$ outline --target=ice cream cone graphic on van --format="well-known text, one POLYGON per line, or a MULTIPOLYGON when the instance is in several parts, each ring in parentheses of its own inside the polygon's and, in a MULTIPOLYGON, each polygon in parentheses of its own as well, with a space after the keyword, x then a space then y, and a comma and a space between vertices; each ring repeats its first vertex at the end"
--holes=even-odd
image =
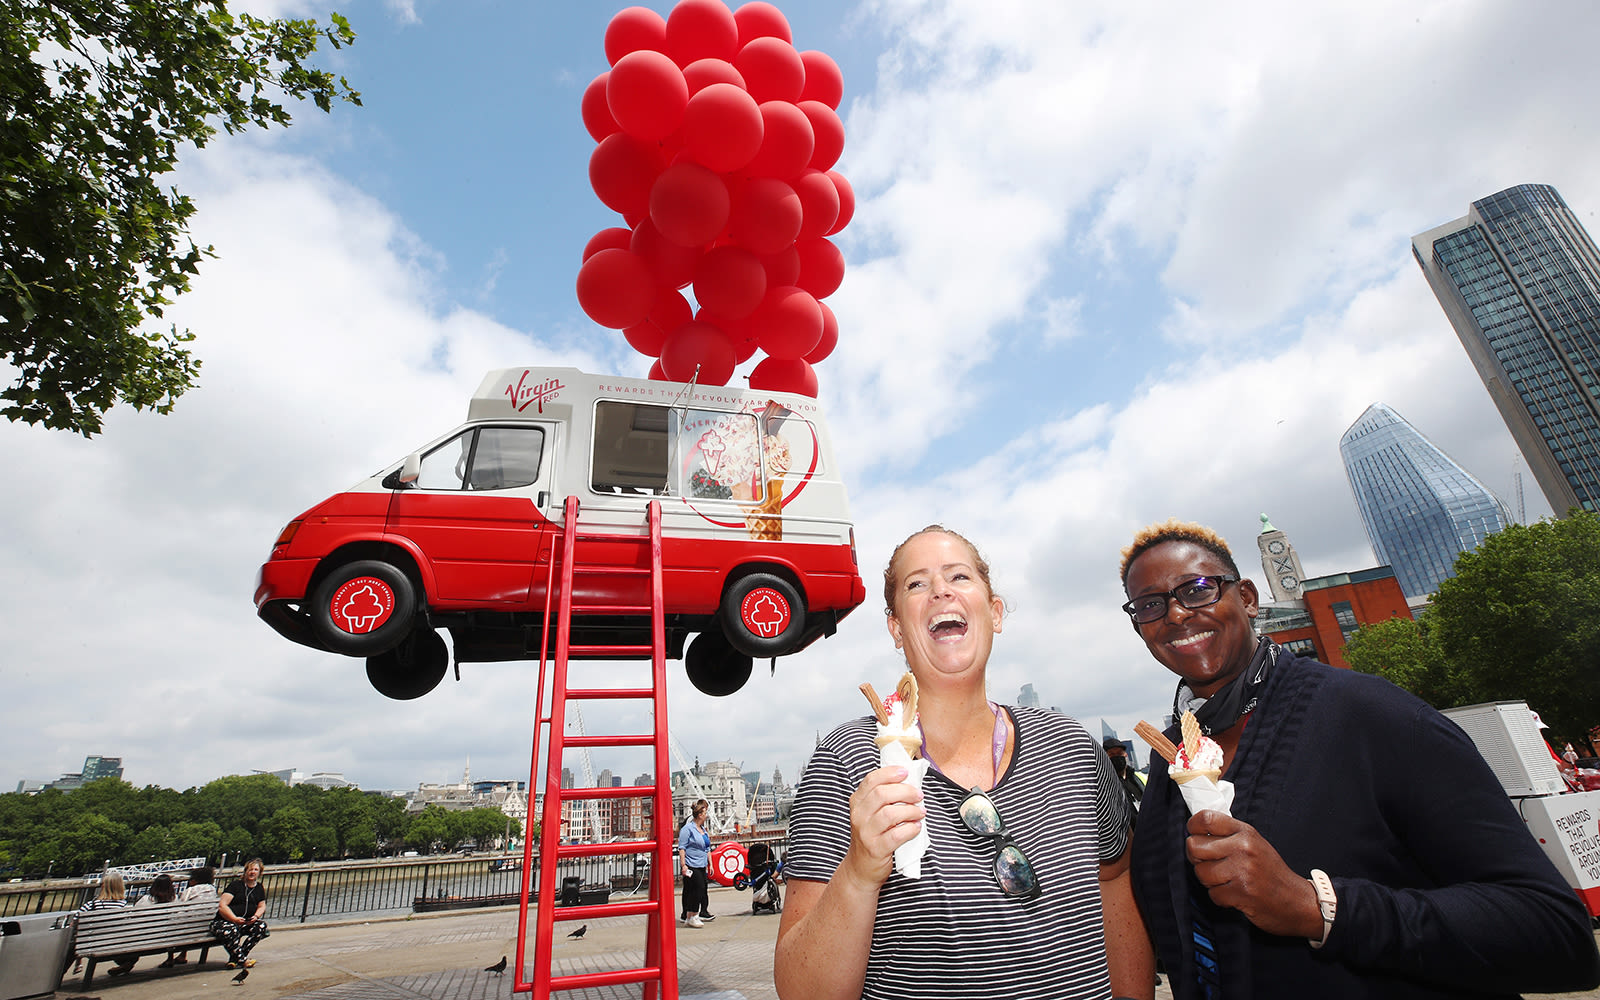
POLYGON ((759 502, 744 509, 746 523, 751 539, 758 541, 775 541, 783 539, 782 496, 783 476, 790 469, 791 459, 789 446, 780 433, 776 433, 781 414, 787 413, 787 409, 775 401, 770 401, 759 415, 760 427, 762 433, 761 446, 765 478, 759 502))

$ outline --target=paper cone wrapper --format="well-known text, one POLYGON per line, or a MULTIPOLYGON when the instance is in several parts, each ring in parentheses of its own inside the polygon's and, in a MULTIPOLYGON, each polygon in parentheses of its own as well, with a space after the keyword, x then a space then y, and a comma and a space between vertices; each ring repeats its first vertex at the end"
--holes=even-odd
POLYGON ((782 519, 782 480, 774 477, 765 484, 763 497, 760 503, 753 507, 745 507, 745 517, 750 539, 758 541, 782 541, 783 524, 782 519))
MULTIPOLYGON (((927 824, 924 820, 916 837, 894 851, 894 869, 910 879, 920 879, 921 862, 930 842, 927 824)), ((920 790, 928 767, 927 759, 912 759, 901 741, 897 740, 880 747, 880 766, 898 765, 907 769, 906 783, 920 790)))
POLYGON ((1234 796, 1234 786, 1232 782, 1219 780, 1220 770, 1193 771, 1172 769, 1167 773, 1178 785, 1191 815, 1206 809, 1216 810, 1231 816, 1231 806, 1234 796))

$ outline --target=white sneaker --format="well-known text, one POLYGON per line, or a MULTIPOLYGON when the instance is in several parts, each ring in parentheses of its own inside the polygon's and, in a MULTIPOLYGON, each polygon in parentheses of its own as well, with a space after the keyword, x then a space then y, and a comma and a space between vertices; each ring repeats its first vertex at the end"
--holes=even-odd
POLYGON ((700 917, 696 914, 691 916, 687 922, 687 926, 694 928, 702 928, 704 924, 700 917))

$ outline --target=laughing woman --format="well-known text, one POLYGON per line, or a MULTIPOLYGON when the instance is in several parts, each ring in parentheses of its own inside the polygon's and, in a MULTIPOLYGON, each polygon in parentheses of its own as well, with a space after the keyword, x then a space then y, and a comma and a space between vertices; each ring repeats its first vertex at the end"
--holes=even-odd
POLYGON ((785 872, 789 887, 775 955, 775 983, 783 998, 986 998, 990 999, 1152 997, 1154 964, 1134 908, 1127 871, 1129 804, 1103 751, 1079 723, 1053 712, 996 705, 986 694, 986 669, 994 638, 1002 629, 1004 606, 990 587, 989 567, 966 538, 932 525, 901 543, 884 574, 889 633, 917 681, 924 756, 931 764, 920 793, 903 781, 904 768, 880 766, 873 717, 841 725, 819 744, 802 778, 790 823, 785 872), (893 870, 893 852, 926 825, 931 839, 917 880, 893 870), (976 811, 987 815, 973 827, 963 817, 976 811), (1013 864, 997 864, 1002 851, 1013 864))

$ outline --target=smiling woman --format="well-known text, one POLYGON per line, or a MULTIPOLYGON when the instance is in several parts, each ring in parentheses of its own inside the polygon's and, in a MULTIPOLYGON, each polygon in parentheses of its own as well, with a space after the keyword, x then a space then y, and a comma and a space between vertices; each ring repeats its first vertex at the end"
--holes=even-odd
POLYGON ((1424 703, 1380 679, 1297 657, 1252 630, 1258 606, 1256 586, 1241 576, 1225 541, 1201 525, 1171 521, 1144 529, 1124 553, 1122 574, 1131 624, 1155 659, 1179 678, 1172 716, 1191 711, 1224 751, 1223 777, 1235 786, 1231 814, 1204 809, 1191 817, 1164 761, 1153 759, 1132 849, 1133 888, 1178 1000, 1257 995, 1286 982, 1303 998, 1485 996, 1591 989, 1600 979, 1600 961, 1585 910, 1534 841, 1482 757, 1462 731, 1424 703), (1426 763, 1429 779, 1417 781, 1415 768, 1384 766, 1391 761, 1426 763))
POLYGON ((916 707, 928 769, 918 792, 903 766, 880 766, 876 719, 867 716, 839 726, 820 743, 803 775, 791 818, 785 872, 790 882, 775 959, 775 982, 782 997, 950 997, 991 998, 1153 996, 1154 964, 1134 911, 1127 870, 1129 805, 1101 747, 1078 722, 1052 712, 998 705, 986 697, 987 659, 1004 622, 1004 604, 991 587, 989 567, 967 539, 936 524, 913 535, 894 551, 885 574, 887 629, 916 681, 916 707), (915 839, 926 826, 928 844, 915 877, 895 867, 895 849, 915 839))

